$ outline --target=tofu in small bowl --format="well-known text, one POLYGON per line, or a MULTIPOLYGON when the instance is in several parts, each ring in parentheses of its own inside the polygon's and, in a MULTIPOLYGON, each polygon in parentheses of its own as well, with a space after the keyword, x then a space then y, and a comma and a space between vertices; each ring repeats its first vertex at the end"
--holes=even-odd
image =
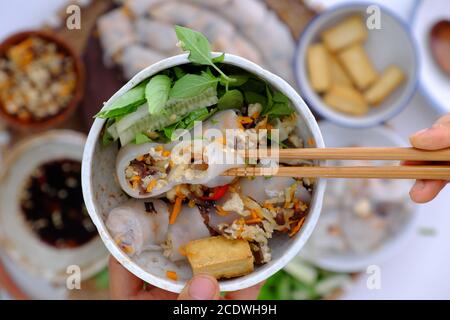
POLYGON ((374 126, 390 119, 406 107, 415 90, 417 81, 418 61, 415 44, 405 23, 389 11, 379 6, 370 6, 366 4, 351 4, 332 8, 312 20, 301 36, 294 62, 295 74, 301 93, 309 105, 321 116, 339 125, 358 128, 374 126))

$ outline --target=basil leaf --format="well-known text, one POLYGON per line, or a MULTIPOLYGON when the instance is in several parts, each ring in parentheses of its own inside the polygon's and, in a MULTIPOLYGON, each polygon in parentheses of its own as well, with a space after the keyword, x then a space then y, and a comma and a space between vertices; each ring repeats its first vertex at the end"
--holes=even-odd
POLYGON ((186 74, 184 70, 181 68, 177 66, 173 68, 174 73, 176 78, 179 79, 181 78, 186 74))
POLYGON ((223 52, 221 55, 214 58, 212 60, 213 63, 220 63, 224 61, 225 55, 223 52))
POLYGON ((265 82, 259 79, 254 78, 250 77, 241 87, 240 89, 245 92, 245 91, 249 91, 261 94, 262 95, 266 95, 266 88, 267 86, 265 82))
POLYGON ((180 79, 176 81, 173 87, 170 91, 169 95, 171 99, 175 99, 188 98, 200 95, 204 91, 209 88, 215 88, 217 85, 218 79, 204 72, 200 75, 192 74, 187 74, 180 79))
POLYGON ((121 96, 116 99, 111 105, 106 108, 104 108, 94 117, 105 118, 113 118, 134 112, 141 105, 145 102, 145 89, 147 82, 146 80, 128 91, 121 96))
POLYGON ((147 101, 149 113, 154 114, 158 113, 165 105, 168 99, 171 85, 171 80, 168 76, 164 75, 157 75, 150 79, 150 80, 147 84, 145 90, 145 96, 147 101))
POLYGON ((198 32, 191 29, 179 26, 175 26, 175 30, 178 40, 180 41, 181 47, 184 51, 189 51, 189 55, 188 58, 191 62, 203 65, 209 65, 211 66, 228 81, 232 80, 222 72, 214 63, 211 53, 211 48, 207 38, 202 34, 198 32))
POLYGON ((191 62, 196 63, 203 65, 212 65, 211 49, 210 45, 207 39, 204 35, 199 32, 192 30, 188 28, 179 26, 175 26, 175 30, 177 37, 181 44, 182 50, 191 52, 188 57, 191 62))
POLYGON ((225 86, 228 84, 229 87, 239 87, 246 83, 249 79, 249 75, 238 74, 236 75, 230 75, 229 77, 234 80, 232 81, 227 81, 226 79, 222 78, 220 80, 221 85, 225 86))
POLYGON ((218 108, 219 110, 232 109, 241 109, 244 104, 244 98, 242 94, 239 90, 235 89, 234 89, 227 92, 219 99, 218 104, 218 108))
POLYGON ((248 92, 244 92, 245 100, 247 104, 249 104, 260 103, 263 108, 263 110, 266 109, 267 103, 267 98, 264 96, 260 94, 250 91, 248 92))
POLYGON ((209 117, 210 113, 207 108, 201 108, 190 113, 183 121, 184 125, 184 129, 191 129, 194 125, 196 121, 202 121, 209 117))
POLYGON ((282 116, 286 116, 291 115, 294 111, 292 107, 291 108, 290 103, 274 103, 272 107, 269 109, 265 111, 263 115, 268 115, 270 119, 277 118, 282 116))
POLYGON ((148 136, 142 133, 138 133, 135 137, 134 143, 137 144, 141 144, 153 141, 148 137, 148 136))

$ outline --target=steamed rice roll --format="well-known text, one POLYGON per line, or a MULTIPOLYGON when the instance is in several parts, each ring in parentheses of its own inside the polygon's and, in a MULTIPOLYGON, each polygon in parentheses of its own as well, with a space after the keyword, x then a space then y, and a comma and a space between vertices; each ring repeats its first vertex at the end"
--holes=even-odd
POLYGON ((158 200, 146 201, 131 199, 119 206, 111 210, 106 221, 106 225, 116 243, 127 253, 131 255, 139 255, 143 250, 162 249, 158 246, 163 243, 168 230, 169 220, 169 214, 167 206, 163 201, 158 200))

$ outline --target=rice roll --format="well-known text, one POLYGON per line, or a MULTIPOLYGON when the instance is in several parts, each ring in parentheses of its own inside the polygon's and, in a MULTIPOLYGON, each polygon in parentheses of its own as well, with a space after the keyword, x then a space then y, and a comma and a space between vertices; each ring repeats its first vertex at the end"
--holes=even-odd
POLYGON ((165 0, 124 0, 124 4, 127 9, 131 12, 134 17, 144 16, 151 7, 164 1, 165 0))
POLYGON ((146 47, 139 45, 133 45, 126 48, 123 52, 122 59, 121 57, 124 76, 128 79, 130 79, 139 72, 146 67, 155 63, 165 58, 166 55, 146 47))
POLYGON ((127 253, 131 255, 138 255, 145 250, 149 250, 162 249, 159 245, 164 242, 168 230, 169 220, 169 212, 166 204, 160 200, 143 201, 143 200, 130 199, 121 205, 111 210, 106 221, 106 225, 116 243, 127 253))
POLYGON ((141 43, 160 51, 170 53, 175 51, 173 50, 180 50, 175 46, 178 41, 172 25, 162 22, 145 18, 141 18, 136 21, 135 25, 138 38, 141 43))
POLYGON ((244 165, 244 160, 232 150, 220 143, 211 142, 207 143, 200 140, 180 142, 176 141, 170 144, 149 143, 138 145, 128 145, 120 150, 117 157, 116 168, 117 177, 122 188, 126 193, 135 198, 148 198, 162 195, 177 185, 182 184, 202 184, 208 187, 214 187, 226 184, 230 181, 230 177, 219 176, 228 169, 244 165))
POLYGON ((98 21, 98 28, 101 44, 104 51, 104 61, 106 65, 110 65, 114 62, 117 63, 123 49, 132 45, 137 41, 132 23, 130 18, 123 9, 118 8, 107 13, 101 16, 98 21))
POLYGON ((172 261, 180 261, 186 258, 182 255, 182 250, 184 245, 193 240, 209 237, 210 236, 210 232, 205 223, 202 215, 200 211, 197 207, 189 208, 191 207, 183 207, 183 208, 174 224, 170 225, 167 234, 167 238, 164 247, 164 255, 168 257, 172 261))

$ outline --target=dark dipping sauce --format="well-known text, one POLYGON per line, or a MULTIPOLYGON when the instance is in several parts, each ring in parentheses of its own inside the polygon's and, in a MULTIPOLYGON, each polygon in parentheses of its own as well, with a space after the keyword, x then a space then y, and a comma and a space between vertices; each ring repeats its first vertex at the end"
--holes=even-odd
POLYGON ((21 204, 21 208, 26 220, 42 241, 56 248, 72 248, 80 246, 86 243, 96 236, 97 232, 87 212, 83 199, 81 185, 81 163, 78 161, 63 159, 46 163, 35 169, 26 184, 22 195, 21 204))

